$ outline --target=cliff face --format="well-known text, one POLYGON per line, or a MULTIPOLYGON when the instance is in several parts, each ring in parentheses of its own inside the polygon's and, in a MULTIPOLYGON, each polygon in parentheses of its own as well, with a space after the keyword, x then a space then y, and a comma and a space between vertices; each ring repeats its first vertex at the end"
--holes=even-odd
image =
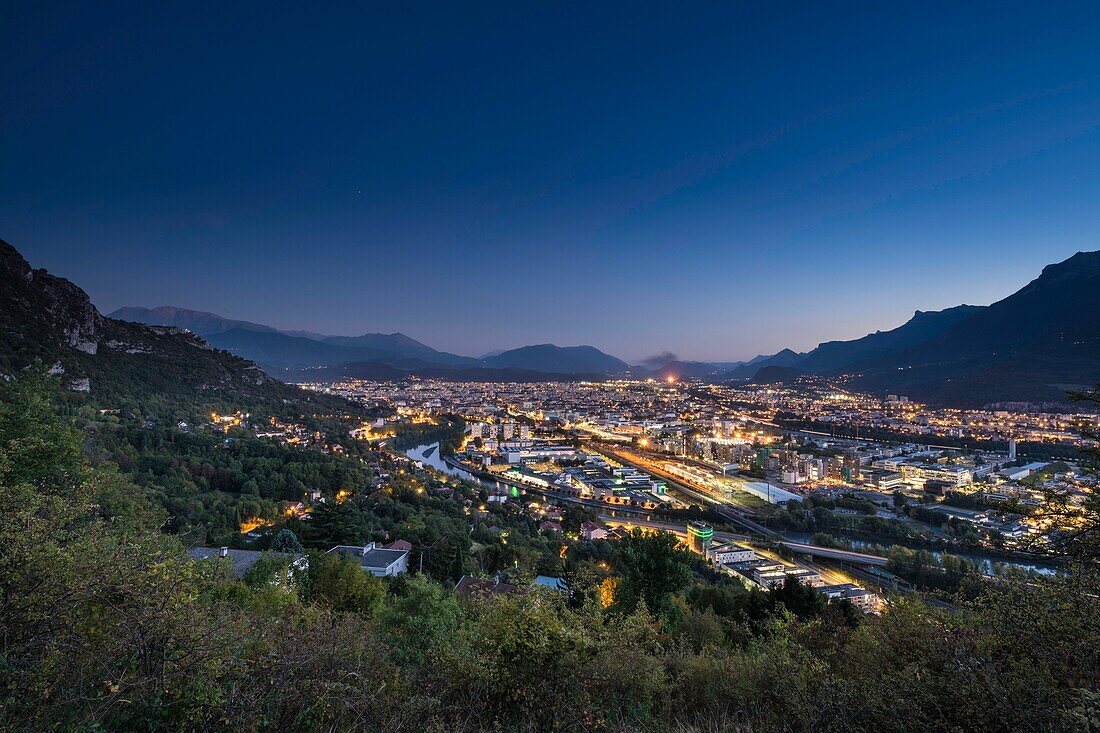
POLYGON ((20 371, 37 364, 55 376, 60 376, 66 386, 107 400, 125 397, 131 399, 199 396, 229 400, 268 399, 284 402, 303 398, 304 392, 275 381, 253 363, 215 349, 194 334, 170 327, 151 327, 101 316, 84 291, 70 281, 32 267, 14 247, 0 239, 0 374, 6 379, 14 378, 20 371))
POLYGON ((99 342, 106 321, 80 288, 61 277, 57 277, 43 270, 35 270, 11 244, 0 240, 0 325, 12 336, 35 340, 42 346, 65 347, 89 354, 95 354, 99 349, 99 342))

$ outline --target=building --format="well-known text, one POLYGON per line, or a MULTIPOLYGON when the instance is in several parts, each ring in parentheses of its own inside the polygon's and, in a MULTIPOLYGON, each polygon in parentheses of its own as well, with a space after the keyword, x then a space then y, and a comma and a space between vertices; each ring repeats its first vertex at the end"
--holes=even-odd
POLYGON ((188 555, 195 561, 220 560, 229 563, 234 577, 242 578, 263 555, 267 554, 290 559, 292 568, 304 570, 307 566, 307 558, 302 553, 277 553, 248 550, 231 549, 227 547, 214 548, 204 547, 192 547, 187 550, 188 555))
POLYGON ((821 582, 820 574, 808 569, 800 567, 771 562, 765 562, 751 569, 751 580, 767 590, 781 585, 789 578, 810 585, 815 585, 821 582))
POLYGON ((548 576, 538 575, 535 579, 532 585, 533 589, 543 588, 562 593, 567 592, 568 589, 566 584, 561 578, 548 576))
POLYGON ((869 475, 868 482, 872 487, 884 491, 889 491, 903 488, 905 484, 904 478, 900 472, 876 470, 869 475))
POLYGON ((463 575, 454 588, 455 595, 463 598, 476 597, 486 597, 498 595, 511 595, 519 590, 516 585, 501 582, 498 577, 491 580, 480 579, 469 575, 463 575))
POLYGON ((750 481, 742 482, 739 487, 744 491, 767 501, 773 504, 785 504, 790 501, 795 501, 802 502, 803 496, 783 489, 766 482, 750 481))
POLYGON ((970 468, 959 466, 921 463, 900 463, 900 471, 906 482, 922 486, 928 481, 937 481, 956 487, 972 484, 973 476, 970 468))
POLYGON ((408 573, 408 566, 409 550, 399 549, 385 549, 376 547, 372 541, 364 546, 337 546, 329 550, 327 554, 337 553, 357 560, 361 568, 379 577, 389 576, 408 573))
POLYGON ((756 559, 756 554, 752 549, 733 543, 714 546, 707 552, 707 557, 713 562, 720 565, 750 562, 756 559))
POLYGON ((516 464, 527 461, 556 460, 574 460, 577 456, 577 450, 571 446, 565 445, 532 445, 528 446, 510 446, 500 451, 509 464, 516 464))
POLYGON ((608 535, 607 529, 594 522, 585 520, 580 526, 580 532, 582 539, 589 541, 607 539, 608 535))
POLYGON ((881 602, 879 596, 873 592, 852 583, 839 584, 819 586, 816 590, 826 596, 830 601, 839 600, 846 600, 865 612, 878 612, 881 602))
POLYGON ((702 554, 707 555, 710 548, 714 532, 713 527, 702 522, 690 522, 687 527, 688 542, 693 550, 702 554))

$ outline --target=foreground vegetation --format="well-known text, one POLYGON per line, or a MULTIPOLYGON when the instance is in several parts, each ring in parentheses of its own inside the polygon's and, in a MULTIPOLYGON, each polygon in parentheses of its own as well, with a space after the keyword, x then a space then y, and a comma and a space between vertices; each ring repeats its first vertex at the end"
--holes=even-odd
MULTIPOLYGON (((797 583, 763 594, 711 576, 663 534, 577 548, 577 557, 556 569, 569 576, 571 592, 534 591, 462 600, 449 589, 460 573, 550 562, 555 544, 516 517, 496 516, 466 520, 463 491, 420 493, 397 477, 382 491, 334 505, 318 525, 360 535, 428 532, 443 516, 442 535, 464 544, 421 574, 384 581, 365 575, 355 564, 312 553, 308 568, 295 571, 274 554, 239 581, 222 564, 190 562, 178 536, 164 532, 165 507, 101 457, 90 460, 81 433, 57 415, 46 392, 16 389, 6 392, 0 411, 0 728, 5 730, 384 731, 912 731, 1075 731, 1100 729, 1100 584, 1091 564, 1081 564, 1066 579, 989 584, 970 574, 960 586, 957 613, 896 599, 880 617, 861 618, 845 605, 828 605, 797 583), (490 527, 509 531, 506 543, 490 527)), ((312 538, 299 526, 304 543, 321 547, 333 537, 312 538)), ((507 578, 525 590, 527 578, 521 570, 507 578)))

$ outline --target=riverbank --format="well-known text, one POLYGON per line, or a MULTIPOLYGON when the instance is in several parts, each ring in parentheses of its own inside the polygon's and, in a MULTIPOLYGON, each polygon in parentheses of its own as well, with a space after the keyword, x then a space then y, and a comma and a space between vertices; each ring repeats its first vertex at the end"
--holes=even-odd
POLYGON ((953 549, 918 541, 910 542, 899 541, 893 538, 879 538, 869 537, 864 533, 855 534, 850 532, 834 530, 820 533, 796 532, 780 532, 784 537, 792 541, 811 543, 815 534, 825 534, 838 540, 845 548, 885 557, 891 547, 900 547, 907 550, 927 552, 939 560, 946 556, 958 557, 975 564, 988 574, 995 574, 997 567, 1010 567, 1051 576, 1061 570, 1060 564, 1054 559, 1029 554, 1000 552, 993 550, 967 548, 953 549))

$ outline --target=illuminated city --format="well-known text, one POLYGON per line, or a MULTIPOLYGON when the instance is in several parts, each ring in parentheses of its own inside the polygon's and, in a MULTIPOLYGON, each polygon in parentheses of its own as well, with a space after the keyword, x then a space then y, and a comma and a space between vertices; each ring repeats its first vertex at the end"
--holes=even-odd
POLYGON ((1100 733, 1100 3, 817 2, 121 3, 4 3, 0 127, 0 733, 1100 733))

